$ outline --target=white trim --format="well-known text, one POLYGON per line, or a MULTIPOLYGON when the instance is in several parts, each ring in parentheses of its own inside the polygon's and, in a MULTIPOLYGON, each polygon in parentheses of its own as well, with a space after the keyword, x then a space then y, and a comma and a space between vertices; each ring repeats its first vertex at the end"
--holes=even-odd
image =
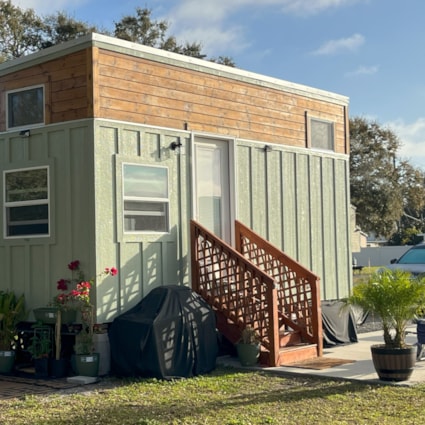
POLYGON ((140 163, 129 161, 123 161, 121 164, 121 194, 122 210, 121 214, 122 224, 122 232, 123 236, 130 234, 134 235, 135 234, 143 235, 152 234, 170 234, 170 190, 170 171, 168 166, 156 165, 140 163), (124 191, 125 182, 124 169, 126 165, 139 167, 160 168, 166 170, 167 184, 167 198, 149 197, 140 197, 132 196, 126 197, 124 191), (145 230, 141 231, 133 230, 126 230, 125 219, 126 221, 126 213, 130 212, 125 209, 125 201, 134 202, 150 202, 160 204, 164 204, 166 209, 166 214, 159 211, 131 211, 132 216, 166 217, 166 225, 167 229, 165 231, 145 230))
POLYGON ((195 220, 199 219, 196 215, 196 198, 195 194, 196 182, 196 177, 195 173, 196 169, 195 162, 195 145, 196 139, 210 139, 212 142, 217 141, 227 142, 228 163, 229 203, 229 230, 230 242, 234 247, 235 241, 235 236, 234 231, 237 208, 236 197, 236 177, 235 173, 236 147, 236 139, 232 137, 228 137, 221 135, 217 135, 198 132, 191 132, 190 145, 191 143, 191 156, 190 160, 191 172, 191 195, 192 200, 191 209, 191 215, 195 220))
MULTIPOLYGON (((45 238, 51 236, 51 228, 52 224, 50 198, 50 165, 40 165, 42 166, 25 167, 3 170, 3 237, 5 240, 16 239, 45 238), (7 192, 6 187, 6 175, 23 171, 39 170, 37 169, 46 169, 47 173, 47 197, 39 200, 19 201, 14 202, 5 200, 7 192), (31 220, 30 223, 43 223, 47 222, 48 226, 48 232, 41 234, 34 234, 16 235, 8 236, 8 225, 13 222, 7 220, 7 209, 10 208, 24 206, 30 206, 33 205, 47 205, 48 220, 31 220)), ((19 221, 20 224, 29 222, 19 221)))
POLYGON ((307 130, 306 136, 307 148, 312 151, 323 152, 328 152, 335 153, 336 146, 335 145, 336 141, 335 136, 335 122, 331 120, 321 118, 313 114, 306 112, 306 132, 307 130), (312 121, 320 122, 322 123, 329 124, 331 127, 332 145, 332 149, 322 148, 323 147, 312 146, 312 127, 311 125, 312 121))
POLYGON ((30 129, 38 127, 41 127, 45 125, 46 94, 45 85, 43 84, 36 85, 28 86, 21 88, 17 89, 9 90, 5 92, 6 120, 6 131, 19 131, 25 129, 30 129), (33 90, 33 89, 42 88, 42 122, 35 123, 31 124, 26 124, 18 126, 9 127, 9 95, 21 92, 33 90))

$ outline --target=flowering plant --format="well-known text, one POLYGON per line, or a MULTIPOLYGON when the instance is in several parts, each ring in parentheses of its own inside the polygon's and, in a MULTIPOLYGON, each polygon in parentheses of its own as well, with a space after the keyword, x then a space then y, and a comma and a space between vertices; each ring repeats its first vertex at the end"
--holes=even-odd
MULTIPOLYGON (((93 350, 93 332, 96 331, 94 323, 94 307, 90 301, 90 292, 95 282, 94 278, 87 280, 84 275, 81 269, 79 260, 74 260, 67 265, 73 276, 69 279, 60 278, 57 282, 57 288, 60 292, 54 299, 54 305, 61 309, 65 309, 72 308, 80 310, 82 327, 80 332, 76 335, 75 342, 75 354, 90 354, 93 350)), ((115 276, 118 272, 115 267, 108 267, 96 277, 107 276, 115 276)))
MULTIPOLYGON (((57 281, 57 289, 61 292, 53 298, 53 305, 63 310, 80 308, 84 306, 90 306, 90 290, 94 283, 94 279, 86 280, 83 272, 80 268, 80 260, 73 260, 68 265, 68 269, 71 271, 72 275, 70 279, 66 279, 62 278, 57 281)), ((118 272, 114 266, 110 268, 106 268, 101 274, 97 276, 108 275, 115 276, 118 272)))

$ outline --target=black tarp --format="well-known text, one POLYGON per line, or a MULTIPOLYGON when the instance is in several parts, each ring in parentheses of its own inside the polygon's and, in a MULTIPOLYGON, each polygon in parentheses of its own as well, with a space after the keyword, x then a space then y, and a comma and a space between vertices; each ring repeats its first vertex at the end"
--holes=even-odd
POLYGON ((343 303, 338 301, 332 302, 327 302, 325 301, 321 303, 322 315, 323 341, 325 347, 330 346, 354 343, 358 341, 357 335, 356 320, 354 313, 350 307, 345 307, 343 303))
POLYGON ((189 377, 210 372, 215 368, 218 348, 215 314, 207 303, 197 294, 187 287, 183 286, 172 285, 155 288, 133 308, 115 319, 110 327, 109 332, 111 351, 111 370, 113 374, 120 376, 139 376, 154 377, 162 379, 170 379, 178 377, 189 377))

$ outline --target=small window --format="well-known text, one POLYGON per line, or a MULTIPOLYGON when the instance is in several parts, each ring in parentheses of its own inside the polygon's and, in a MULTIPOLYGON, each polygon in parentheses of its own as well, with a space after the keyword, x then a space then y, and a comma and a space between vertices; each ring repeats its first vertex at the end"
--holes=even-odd
POLYGON ((44 86, 38 86, 14 91, 7 92, 7 119, 8 129, 15 128, 20 128, 26 126, 30 126, 39 125, 44 123, 44 86))
POLYGON ((4 171, 4 181, 5 237, 14 237, 49 236, 49 179, 47 167, 41 167, 22 170, 4 171))
POLYGON ((168 169, 164 167, 146 166, 131 164, 123 164, 123 191, 124 197, 123 201, 124 209, 124 232, 169 232, 169 206, 168 169))
POLYGON ((334 150, 334 126, 332 122, 313 118, 310 118, 310 147, 312 148, 324 150, 334 150))

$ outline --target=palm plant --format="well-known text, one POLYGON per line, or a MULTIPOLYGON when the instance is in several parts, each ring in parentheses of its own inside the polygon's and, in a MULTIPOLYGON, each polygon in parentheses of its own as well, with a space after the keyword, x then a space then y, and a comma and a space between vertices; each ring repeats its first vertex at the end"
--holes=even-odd
POLYGON ((367 311, 375 314, 380 317, 382 322, 384 343, 387 348, 405 348, 406 329, 409 324, 418 315, 422 314, 425 307, 425 278, 416 277, 407 271, 397 270, 382 269, 372 275, 367 282, 362 282, 353 287, 352 295, 345 300, 346 304, 357 305, 367 311))
POLYGON ((17 331, 16 328, 18 323, 26 318, 25 302, 25 298, 23 294, 19 297, 16 296, 14 292, 8 291, 0 291, 0 351, 7 351, 11 349, 14 342, 17 331))

